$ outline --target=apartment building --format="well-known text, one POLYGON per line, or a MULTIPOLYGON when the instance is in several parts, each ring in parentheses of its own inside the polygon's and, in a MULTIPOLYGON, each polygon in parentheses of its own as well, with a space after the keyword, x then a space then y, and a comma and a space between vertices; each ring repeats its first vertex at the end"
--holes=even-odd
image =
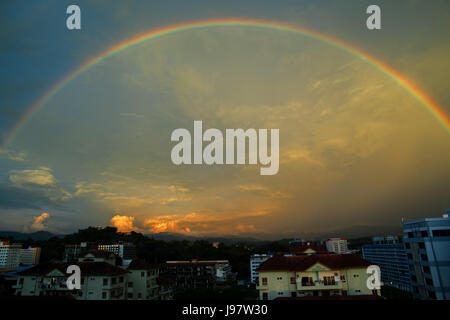
POLYGON ((20 264, 23 265, 35 265, 39 263, 41 248, 37 247, 29 247, 25 249, 21 249, 20 260, 20 264))
POLYGON ((17 282, 14 287, 16 296, 64 296, 73 298, 79 300, 119 300, 125 298, 126 278, 128 271, 106 262, 53 262, 34 266, 19 273, 17 282), (68 266, 74 264, 80 267, 81 273, 81 289, 68 290, 66 282, 69 275, 66 273, 68 266))
POLYGON ((339 254, 344 254, 349 252, 348 247, 348 243, 347 239, 337 238, 331 238, 327 240, 326 241, 326 247, 329 252, 333 252, 339 254))
POLYGON ((110 252, 115 254, 125 260, 132 260, 136 258, 136 248, 134 244, 130 243, 116 243, 114 244, 99 244, 97 248, 98 250, 102 250, 110 252))
POLYGON ((404 240, 410 271, 413 297, 416 299, 450 300, 450 220, 447 213, 440 218, 429 218, 407 222, 403 222, 404 240))
POLYGON ((367 287, 367 283, 368 275, 366 271, 370 263, 353 254, 320 254, 316 255, 277 255, 262 263, 258 270, 260 276, 257 288, 261 300, 272 300, 280 298, 322 297, 341 296, 352 296, 357 295, 361 297, 373 295, 380 296, 380 290, 372 290, 367 287))
POLYGON ((386 237, 373 237, 373 244, 362 245, 362 254, 364 259, 380 267, 381 275, 381 280, 384 285, 394 287, 401 290, 411 292, 411 285, 409 268, 405 245, 399 242, 398 237, 392 236, 386 237))
POLYGON ((256 283, 259 275, 257 271, 256 271, 262 263, 269 259, 274 255, 270 254, 255 254, 250 257, 250 265, 251 283, 256 283))
POLYGON ((194 259, 190 261, 167 261, 166 264, 167 272, 174 280, 175 290, 180 291, 188 289, 205 288, 212 288, 216 286, 218 278, 222 273, 224 268, 226 268, 230 265, 228 260, 200 260, 194 259))
POLYGON ((22 246, 21 244, 16 244, 8 242, 0 242, 0 268, 3 269, 17 269, 20 263, 20 258, 21 254, 22 246))
POLYGON ((97 250, 98 248, 97 244, 92 242, 82 242, 79 244, 69 244, 65 246, 65 248, 63 260, 64 262, 77 261, 80 256, 87 252, 94 251, 92 250, 97 250))
POLYGON ((168 300, 173 299, 173 294, 171 288, 170 281, 164 281, 164 279, 159 279, 164 271, 164 265, 149 263, 140 259, 134 259, 129 265, 127 269, 129 273, 127 277, 127 300, 168 300))

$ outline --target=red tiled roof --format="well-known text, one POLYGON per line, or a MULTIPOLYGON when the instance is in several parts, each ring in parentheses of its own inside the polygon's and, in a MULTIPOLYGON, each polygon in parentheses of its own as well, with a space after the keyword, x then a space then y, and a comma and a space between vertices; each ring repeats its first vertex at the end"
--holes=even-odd
POLYGON ((372 264, 356 255, 350 254, 319 254, 317 255, 291 256, 277 255, 263 262, 257 270, 257 272, 264 271, 302 271, 306 270, 315 264, 319 263, 333 270, 366 267, 372 264))
POLYGON ((208 265, 221 264, 229 264, 229 261, 227 260, 198 260, 194 259, 190 261, 166 261, 166 264, 171 264, 169 265, 176 264, 204 264, 208 265))
POLYGON ((68 263, 62 262, 48 262, 50 263, 39 264, 31 268, 25 270, 19 273, 20 276, 25 275, 34 275, 38 276, 45 275, 52 271, 56 269, 65 274, 68 266, 71 265, 78 265, 80 268, 82 276, 99 276, 103 275, 108 276, 120 275, 123 274, 128 273, 128 271, 105 262, 72 262, 68 263))
POLYGON ((295 247, 289 248, 289 252, 292 253, 304 253, 305 250, 311 249, 319 253, 328 253, 328 248, 327 250, 326 246, 316 245, 303 245, 300 247, 295 247))

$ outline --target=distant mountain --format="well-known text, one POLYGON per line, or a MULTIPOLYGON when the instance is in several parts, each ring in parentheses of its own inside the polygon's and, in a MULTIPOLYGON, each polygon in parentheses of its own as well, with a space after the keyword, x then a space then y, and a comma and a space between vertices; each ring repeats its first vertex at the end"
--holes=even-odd
POLYGON ((187 241, 206 240, 212 242, 221 242, 227 244, 231 244, 243 242, 248 243, 256 243, 267 242, 267 240, 256 239, 251 237, 225 236, 198 236, 188 235, 177 233, 162 232, 160 233, 146 233, 145 235, 150 238, 157 240, 170 241, 181 241, 185 240, 187 241))
POLYGON ((33 240, 47 240, 53 237, 63 237, 63 235, 54 234, 50 232, 44 231, 40 231, 29 233, 24 233, 12 231, 0 231, 0 239, 3 240, 8 240, 11 236, 15 240, 27 240, 30 238, 33 240))

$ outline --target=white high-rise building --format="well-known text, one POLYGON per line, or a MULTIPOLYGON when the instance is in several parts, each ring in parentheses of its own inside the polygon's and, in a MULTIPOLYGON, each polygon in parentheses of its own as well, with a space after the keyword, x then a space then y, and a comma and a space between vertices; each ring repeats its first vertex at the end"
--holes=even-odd
POLYGON ((339 254, 343 254, 348 253, 348 248, 347 239, 337 238, 331 238, 326 241, 326 245, 327 249, 329 252, 333 252, 339 254))
POLYGON ((20 261, 20 257, 22 248, 22 244, 12 244, 8 242, 0 242, 0 268, 11 269, 17 269, 19 265, 20 261))
POLYGON ((20 262, 20 264, 25 265, 35 265, 39 263, 41 248, 37 247, 30 247, 25 249, 21 249, 20 262))
POLYGON ((256 279, 257 280, 259 275, 256 271, 262 263, 272 257, 272 255, 268 254, 255 254, 250 257, 250 265, 251 279, 251 283, 256 283, 256 279))

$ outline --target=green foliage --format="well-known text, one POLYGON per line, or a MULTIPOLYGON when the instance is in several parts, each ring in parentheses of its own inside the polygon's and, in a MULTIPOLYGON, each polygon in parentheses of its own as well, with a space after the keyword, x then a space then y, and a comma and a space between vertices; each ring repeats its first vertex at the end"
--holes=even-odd
POLYGON ((41 255, 41 262, 53 260, 62 260, 66 244, 78 244, 81 242, 108 243, 123 242, 129 242, 136 245, 137 253, 138 257, 155 263, 162 263, 168 260, 186 260, 197 259, 201 260, 222 259, 229 260, 233 268, 233 272, 238 272, 238 279, 248 280, 250 276, 249 260, 251 255, 256 253, 279 252, 286 252, 288 248, 286 241, 272 242, 268 242, 260 244, 252 244, 240 243, 228 244, 220 243, 218 248, 213 247, 212 242, 203 239, 199 240, 191 241, 184 240, 180 241, 168 241, 156 240, 152 238, 136 232, 126 233, 119 233, 116 228, 110 227, 101 228, 89 227, 90 228, 80 230, 76 233, 60 238, 55 237, 48 240, 33 241, 31 238, 23 242, 26 245, 38 246, 42 248, 41 255))

